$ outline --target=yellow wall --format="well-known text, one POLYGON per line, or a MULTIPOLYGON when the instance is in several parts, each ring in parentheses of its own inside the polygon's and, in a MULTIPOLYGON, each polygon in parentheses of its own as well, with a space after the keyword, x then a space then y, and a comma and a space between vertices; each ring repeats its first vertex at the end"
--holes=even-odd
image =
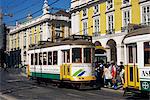
POLYGON ((105 34, 106 32, 106 13, 105 15, 106 9, 106 3, 104 2, 105 3, 101 3, 100 6, 100 30, 101 34, 105 34))
MULTIPOLYGON (((35 40, 40 41, 40 26, 38 25, 36 30, 37 38, 36 36, 37 39, 35 40)), ((37 41, 37 43, 38 43, 38 42, 37 41)))
POLYGON ((93 7, 90 7, 88 10, 88 24, 87 22, 88 26, 87 29, 88 27, 88 32, 87 30, 88 34, 88 35, 92 35, 93 33, 93 28, 90 26, 93 26, 93 17, 92 19, 93 13, 93 7))
POLYGON ((115 23, 115 26, 114 27, 115 31, 121 31, 122 23, 122 10, 121 12, 120 8, 122 4, 122 0, 115 0, 114 5, 115 10, 114 14, 115 20, 114 19, 115 23))
POLYGON ((132 18, 131 16, 132 20, 131 18, 133 24, 140 24, 140 9, 139 0, 131 0, 132 9, 131 10, 131 14, 132 18))

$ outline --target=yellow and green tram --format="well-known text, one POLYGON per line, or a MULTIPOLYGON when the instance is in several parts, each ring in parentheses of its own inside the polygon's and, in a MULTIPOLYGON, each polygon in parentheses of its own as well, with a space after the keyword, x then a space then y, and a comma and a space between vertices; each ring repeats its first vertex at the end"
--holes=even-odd
POLYGON ((27 53, 28 53, 28 64, 27 73, 28 77, 35 79, 39 79, 56 80, 63 82, 68 82, 79 86, 80 85, 83 83, 89 83, 93 80, 95 80, 95 76, 93 74, 94 69, 93 68, 93 63, 94 57, 93 59, 95 45, 91 42, 92 37, 85 37, 82 39, 83 37, 81 36, 72 36, 72 38, 69 38, 65 40, 56 42, 44 42, 44 43, 37 46, 35 46, 31 47, 27 53))
POLYGON ((128 91, 136 93, 149 94, 150 92, 150 27, 145 27, 147 28, 142 28, 135 31, 126 35, 123 42, 124 43, 125 61, 125 82, 124 87, 125 91, 128 91))

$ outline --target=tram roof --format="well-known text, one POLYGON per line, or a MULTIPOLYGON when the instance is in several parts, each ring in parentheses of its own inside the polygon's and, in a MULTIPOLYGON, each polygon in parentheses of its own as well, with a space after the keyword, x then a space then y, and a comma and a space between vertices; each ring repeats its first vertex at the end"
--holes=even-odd
POLYGON ((37 45, 30 46, 29 49, 30 50, 42 48, 50 47, 64 45, 89 45, 94 46, 94 44, 90 41, 83 39, 72 39, 69 38, 65 39, 61 41, 54 42, 48 41, 44 41, 41 43, 37 45))
POLYGON ((128 33, 125 37, 126 38, 130 37, 135 36, 141 35, 150 34, 150 26, 145 26, 147 27, 143 27, 132 31, 128 33))

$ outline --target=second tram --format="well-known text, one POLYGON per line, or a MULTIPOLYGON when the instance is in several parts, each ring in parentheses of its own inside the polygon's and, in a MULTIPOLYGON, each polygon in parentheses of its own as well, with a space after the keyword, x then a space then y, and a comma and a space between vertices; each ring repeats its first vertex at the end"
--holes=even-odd
POLYGON ((124 85, 125 91, 130 91, 136 93, 148 94, 150 93, 150 27, 145 27, 147 28, 138 29, 138 31, 135 31, 131 33, 126 35, 124 41, 123 41, 125 45, 124 47, 125 55, 125 65, 126 63, 125 70, 125 83, 124 85))

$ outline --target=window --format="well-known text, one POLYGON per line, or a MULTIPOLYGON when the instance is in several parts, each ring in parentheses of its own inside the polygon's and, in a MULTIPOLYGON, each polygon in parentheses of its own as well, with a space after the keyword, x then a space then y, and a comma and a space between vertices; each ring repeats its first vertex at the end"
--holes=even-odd
POLYGON ((148 25, 150 25, 150 5, 142 7, 142 23, 148 25))
POLYGON ((56 37, 61 37, 60 33, 61 34, 60 32, 56 32, 56 37))
POLYGON ((31 65, 34 65, 34 54, 31 54, 31 65))
POLYGON ((48 52, 48 65, 52 65, 52 52, 48 52))
POLYGON ((47 65, 47 53, 45 51, 43 54, 43 65, 47 65))
POLYGON ((38 55, 39 54, 35 53, 35 65, 38 65, 38 55))
POLYGON ((99 8, 98 4, 94 6, 94 14, 97 14, 99 12, 99 8))
POLYGON ((24 33, 24 48, 26 45, 26 33, 24 33))
POLYGON ((57 51, 54 51, 53 54, 53 65, 57 65, 57 51))
POLYGON ((11 39, 11 43, 12 43, 11 47, 13 50, 13 44, 14 46, 13 39, 11 39))
POLYGON ((150 66, 150 40, 149 42, 145 42, 144 45, 144 65, 146 66, 150 66))
POLYGON ((40 41, 42 41, 42 33, 40 33, 40 41))
POLYGON ((84 63, 91 63, 91 49, 89 48, 84 48, 84 63))
POLYGON ((75 63, 81 63, 82 61, 82 49, 80 48, 73 48, 72 51, 72 62, 75 63))
POLYGON ((29 38, 30 36, 30 44, 32 44, 32 34, 30 34, 29 38))
POLYGON ((20 45, 20 33, 18 33, 18 48, 20 45))
POLYGON ((94 33, 97 34, 99 33, 99 18, 100 17, 94 19, 94 33))
POLYGON ((14 40, 14 48, 16 48, 16 37, 14 40))
POLYGON ((128 55, 129 59, 128 57, 128 63, 137 63, 137 48, 136 44, 131 44, 129 45, 128 46, 128 55))
POLYGON ((129 4, 129 0, 123 0, 123 4, 129 4))
POLYGON ((87 31, 87 21, 83 21, 83 35, 87 35, 88 34, 87 31))
POLYGON ((87 15, 87 9, 83 9, 83 17, 86 17, 87 15))
POLYGON ((111 32, 113 31, 114 27, 114 21, 113 23, 114 20, 113 15, 109 15, 108 18, 108 31, 111 32))
POLYGON ((107 0, 107 10, 108 10, 112 8, 113 8, 113 0, 107 0))
POLYGON ((61 25, 60 24, 56 24, 56 29, 61 29, 61 25))
POLYGON ((35 32, 34 37, 34 44, 38 43, 37 42, 37 34, 35 32))
POLYGON ((42 53, 39 53, 39 65, 42 65, 42 53))
POLYGON ((123 26, 127 26, 130 22, 130 11, 128 10, 126 11, 124 11, 123 14, 123 26))

